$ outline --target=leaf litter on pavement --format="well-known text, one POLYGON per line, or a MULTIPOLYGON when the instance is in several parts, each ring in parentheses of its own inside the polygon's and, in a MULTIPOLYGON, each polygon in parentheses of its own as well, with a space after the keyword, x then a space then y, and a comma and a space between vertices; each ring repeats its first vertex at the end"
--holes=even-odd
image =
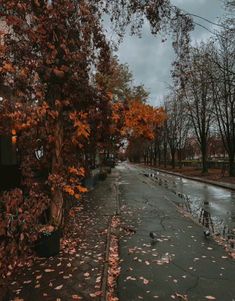
POLYGON ((71 292, 70 297, 71 300, 90 300, 94 298, 98 298, 102 294, 101 287, 105 248, 105 243, 107 234, 108 218, 104 218, 100 219, 95 213, 91 213, 84 212, 83 208, 77 207, 72 208, 73 212, 69 220, 65 230, 64 237, 61 241, 61 250, 57 257, 43 258, 35 257, 30 267, 22 267, 12 280, 11 283, 12 300, 28 300, 24 298, 30 288, 32 296, 41 296, 42 300, 51 296, 58 296, 57 300, 65 301, 61 296, 68 291, 67 283, 73 282, 76 287, 76 291, 71 292), (90 289, 87 291, 87 286, 90 289), (84 296, 84 291, 87 292, 84 296))

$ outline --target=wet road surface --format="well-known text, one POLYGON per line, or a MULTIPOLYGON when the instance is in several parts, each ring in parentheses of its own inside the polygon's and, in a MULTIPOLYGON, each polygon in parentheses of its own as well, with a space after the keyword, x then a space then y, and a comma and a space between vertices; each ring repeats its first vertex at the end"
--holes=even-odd
POLYGON ((216 231, 223 235, 231 235, 231 231, 235 228, 235 191, 218 187, 208 184, 186 179, 176 176, 150 169, 147 170, 143 169, 142 173, 151 178, 158 185, 162 186, 176 194, 181 197, 181 202, 179 199, 177 202, 185 205, 187 210, 194 216, 198 220, 203 209, 209 212, 214 227, 216 231))
MULTIPOLYGON (((192 220, 189 216, 176 205, 182 203, 182 195, 187 193, 194 201, 195 207, 204 201, 205 196, 210 199, 209 205, 214 218, 216 212, 221 212, 218 218, 230 218, 227 212, 232 210, 234 201, 228 201, 223 191, 217 188, 204 186, 204 184, 174 178, 170 183, 170 177, 158 174, 158 178, 162 178, 161 184, 143 174, 148 174, 150 170, 123 163, 118 167, 120 174, 119 191, 120 211, 123 227, 131 229, 130 235, 124 235, 120 240, 121 273, 118 284, 118 293, 121 301, 154 300, 187 300, 191 301, 210 300, 230 301, 235 300, 235 261, 229 258, 227 253, 211 237, 205 238, 203 234, 203 228, 192 220), (152 230, 157 237, 153 240, 148 236, 152 230), (222 196, 225 200, 221 206, 224 212, 219 206, 222 196), (221 194, 211 206, 210 204, 219 193, 221 194), (199 197, 199 192, 204 191, 204 195, 199 197)), ((234 198, 228 190, 226 195, 234 198)))

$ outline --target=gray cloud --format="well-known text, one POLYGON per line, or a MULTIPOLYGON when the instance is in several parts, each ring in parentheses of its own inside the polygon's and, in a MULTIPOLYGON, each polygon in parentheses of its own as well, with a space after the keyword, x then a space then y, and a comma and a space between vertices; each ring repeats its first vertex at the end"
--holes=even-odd
MULTIPOLYGON (((142 38, 134 36, 126 36, 117 53, 121 63, 128 63, 129 66, 134 75, 135 80, 135 84, 144 84, 146 88, 150 91, 150 102, 154 105, 159 105, 167 93, 167 87, 171 82, 170 72, 171 68, 171 64, 174 58, 174 52, 172 48, 170 39, 164 43, 161 42, 161 37, 155 37, 151 35, 148 24, 146 23, 143 28, 142 38)), ((218 22, 218 18, 223 16, 222 0, 172 0, 173 4, 185 10, 190 13, 196 14, 206 18, 214 22, 218 22)), ((211 35, 206 29, 197 26, 191 35, 193 43, 205 40, 211 35)), ((215 29, 213 25, 197 18, 194 18, 195 22, 199 23, 211 30, 215 29)))

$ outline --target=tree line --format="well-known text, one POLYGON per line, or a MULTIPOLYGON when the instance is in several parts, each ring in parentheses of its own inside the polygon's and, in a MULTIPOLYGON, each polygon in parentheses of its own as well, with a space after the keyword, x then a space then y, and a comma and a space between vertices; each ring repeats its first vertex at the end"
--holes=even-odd
POLYGON ((199 149, 202 163, 202 172, 206 173, 208 170, 208 158, 211 148, 216 153, 224 153, 228 161, 228 170, 230 176, 235 176, 235 68, 235 41, 234 37, 235 29, 234 17, 235 1, 226 1, 227 13, 221 24, 221 29, 206 41, 200 43, 196 45, 191 45, 184 65, 179 64, 174 66, 173 74, 174 83, 164 101, 164 107, 167 117, 163 127, 156 128, 156 135, 153 142, 145 144, 145 149, 144 153, 145 161, 154 164, 163 162, 165 166, 170 158, 172 167, 175 168, 176 162, 176 155, 181 166, 182 158, 190 158, 191 152, 197 148, 199 149), (176 74, 180 74, 181 78, 180 84, 174 77, 176 74))

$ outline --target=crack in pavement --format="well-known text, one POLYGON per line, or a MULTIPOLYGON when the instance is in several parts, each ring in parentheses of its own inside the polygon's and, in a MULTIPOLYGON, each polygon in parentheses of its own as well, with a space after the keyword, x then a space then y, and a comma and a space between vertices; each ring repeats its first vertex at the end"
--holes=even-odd
POLYGON ((160 222, 159 223, 165 232, 166 230, 166 226, 165 228, 164 222, 167 216, 166 215, 162 217, 160 217, 160 222))
POLYGON ((194 289, 199 285, 199 281, 200 277, 198 276, 197 275, 195 283, 193 284, 195 285, 193 285, 186 290, 186 292, 187 294, 194 289))

